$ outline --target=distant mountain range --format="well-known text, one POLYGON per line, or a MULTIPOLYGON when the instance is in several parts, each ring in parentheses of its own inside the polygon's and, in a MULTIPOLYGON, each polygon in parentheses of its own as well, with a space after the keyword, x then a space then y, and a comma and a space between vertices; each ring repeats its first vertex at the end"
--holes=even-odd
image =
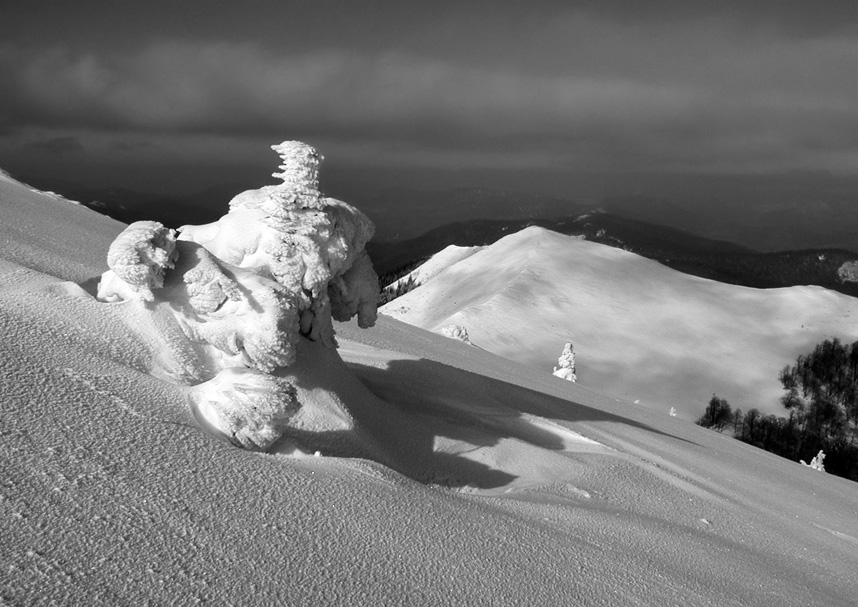
POLYGON ((845 192, 825 192, 817 197, 810 195, 778 198, 770 200, 762 196, 755 203, 749 203, 746 199, 713 201, 708 204, 693 204, 662 198, 643 196, 628 196, 608 198, 598 205, 602 210, 628 218, 689 231, 708 238, 733 242, 761 251, 830 247, 858 251, 858 189, 845 192))
POLYGON ((412 239, 428 231, 451 223, 490 219, 497 220, 533 220, 581 214, 585 210, 584 206, 573 201, 537 193, 520 192, 474 187, 431 192, 402 188, 383 190, 365 199, 354 202, 376 223, 376 240, 385 241, 412 239))
MULTIPOLYGON (((836 272, 843 263, 858 259, 858 227, 858 206, 848 182, 833 189, 827 181, 820 183, 819 196, 796 187, 779 190, 778 196, 762 191, 755 197, 747 185, 738 184, 734 201, 680 204, 668 198, 639 195, 607 198, 595 206, 543 194, 480 188, 463 188, 431 192, 402 188, 383 190, 355 202, 376 223, 376 236, 368 249, 379 274, 389 282, 448 245, 470 246, 491 244, 503 236, 533 225, 629 250, 683 272, 732 284, 763 288, 811 284, 858 296, 858 283, 842 283, 836 272)), ((231 198, 248 187, 242 184, 222 184, 192 195, 168 196, 117 189, 97 189, 48 178, 26 180, 38 189, 54 191, 125 223, 150 218, 171 227, 212 222, 224 213, 231 198)))
POLYGON ((813 249, 764 253, 728 242, 704 238, 682 230, 647 223, 603 212, 595 212, 572 217, 554 219, 505 221, 499 220, 477 220, 452 224, 432 230, 417 238, 398 242, 372 242, 367 248, 384 285, 415 268, 416 263, 451 245, 468 246, 487 245, 529 226, 539 226, 562 234, 582 236, 586 240, 620 248, 654 260, 681 272, 730 284, 759 288, 774 288, 801 285, 816 285, 858 297, 858 283, 842 282, 837 271, 846 262, 858 260, 858 254, 844 249, 813 249))

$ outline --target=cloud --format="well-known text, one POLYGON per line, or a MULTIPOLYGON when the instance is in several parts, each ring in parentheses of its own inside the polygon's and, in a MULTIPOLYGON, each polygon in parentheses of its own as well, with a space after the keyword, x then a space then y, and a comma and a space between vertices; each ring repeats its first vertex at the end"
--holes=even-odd
POLYGON ((35 141, 27 144, 27 148, 40 152, 53 155, 74 153, 83 150, 83 146, 79 139, 75 136, 61 136, 35 141))
POLYGON ((459 41, 457 47, 436 52, 318 48, 285 53, 255 43, 153 42, 138 50, 111 54, 56 49, 15 56, 0 51, 0 66, 13 75, 2 83, 10 93, 0 106, 21 125, 157 134, 320 139, 356 154, 370 149, 384 162, 446 165, 452 160, 475 166, 549 165, 584 170, 722 170, 741 171, 854 167, 858 134, 858 87, 851 72, 858 63, 858 40, 844 35, 794 37, 774 28, 743 28, 721 17, 688 22, 619 22, 571 11, 548 23, 522 23, 519 42, 497 39, 498 31, 487 34, 496 45, 495 62, 484 48, 459 41))

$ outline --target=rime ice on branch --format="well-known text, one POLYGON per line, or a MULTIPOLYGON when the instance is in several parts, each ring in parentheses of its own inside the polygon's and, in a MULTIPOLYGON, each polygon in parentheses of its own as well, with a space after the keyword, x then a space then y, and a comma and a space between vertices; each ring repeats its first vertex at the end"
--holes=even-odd
POLYGON ((197 412, 203 412, 205 422, 244 446, 264 448, 280 435, 277 427, 289 419, 287 413, 297 406, 293 398, 282 398, 280 409, 272 404, 270 394, 251 386, 278 384, 275 393, 291 394, 290 390, 276 382, 253 377, 251 373, 270 374, 295 362, 298 343, 304 338, 336 348, 332 318, 343 322, 357 315, 359 326, 366 328, 375 324, 378 280, 364 248, 375 228, 364 214, 346 203, 323 196, 318 189, 318 168, 323 158, 313 147, 294 140, 271 147, 282 157, 281 172, 273 174, 284 182, 241 193, 230 201, 229 212, 213 224, 180 227, 178 236, 157 222, 138 222, 128 227, 111 246, 108 261, 110 270, 103 275, 98 296, 103 301, 137 300, 145 303, 153 313, 166 308, 191 344, 184 351, 196 354, 177 379, 197 385, 190 396, 197 412))
POLYGON ((553 375, 572 382, 576 382, 577 380, 575 365, 575 357, 573 347, 571 343, 566 343, 561 355, 558 360, 558 366, 554 367, 553 375))

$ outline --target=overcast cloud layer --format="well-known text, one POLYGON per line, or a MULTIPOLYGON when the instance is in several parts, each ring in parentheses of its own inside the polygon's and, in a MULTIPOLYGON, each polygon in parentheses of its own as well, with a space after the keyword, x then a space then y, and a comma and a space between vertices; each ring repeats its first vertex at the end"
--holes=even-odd
POLYGON ((272 8, 251 20, 235 21, 235 8, 212 4, 210 13, 184 17, 185 36, 174 21, 122 21, 135 15, 104 7, 100 22, 94 12, 69 19, 89 29, 76 37, 45 20, 41 34, 32 8, 12 12, 16 34, 0 47, 0 166, 81 161, 105 165, 175 161, 191 165, 228 163, 265 143, 294 137, 312 142, 344 165, 436 169, 470 168, 586 172, 760 172, 802 169, 855 173, 858 166, 858 45, 854 17, 819 4, 758 4, 756 11, 722 2, 718 11, 668 2, 651 4, 648 12, 614 3, 586 4, 570 9, 545 3, 507 8, 497 5, 387 10, 372 2, 363 10, 336 11, 329 5, 272 8))

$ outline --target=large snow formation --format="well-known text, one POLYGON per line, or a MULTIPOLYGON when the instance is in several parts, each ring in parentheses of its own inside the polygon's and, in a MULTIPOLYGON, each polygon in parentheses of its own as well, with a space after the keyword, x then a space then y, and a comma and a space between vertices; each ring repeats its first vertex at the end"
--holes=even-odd
POLYGON ((313 147, 293 140, 272 147, 282 158, 281 172, 273 174, 284 182, 241 193, 230 202, 229 212, 213 224, 180 227, 178 234, 155 221, 141 221, 131 225, 112 243, 108 255, 109 270, 102 276, 97 297, 104 302, 138 301, 160 321, 177 323, 189 344, 175 344, 177 331, 165 330, 165 340, 182 351, 180 369, 166 372, 173 378, 196 386, 190 396, 195 413, 209 426, 244 447, 267 448, 282 434, 290 414, 296 410, 294 389, 258 375, 273 374, 294 362, 299 341, 306 338, 330 348, 336 348, 332 320, 345 321, 357 316, 359 326, 366 328, 375 324, 378 280, 364 247, 373 235, 374 226, 362 212, 343 202, 322 196, 318 188, 318 167, 323 158, 313 147), (271 393, 283 395, 272 402, 271 393), (257 386, 274 386, 274 391, 257 386))

